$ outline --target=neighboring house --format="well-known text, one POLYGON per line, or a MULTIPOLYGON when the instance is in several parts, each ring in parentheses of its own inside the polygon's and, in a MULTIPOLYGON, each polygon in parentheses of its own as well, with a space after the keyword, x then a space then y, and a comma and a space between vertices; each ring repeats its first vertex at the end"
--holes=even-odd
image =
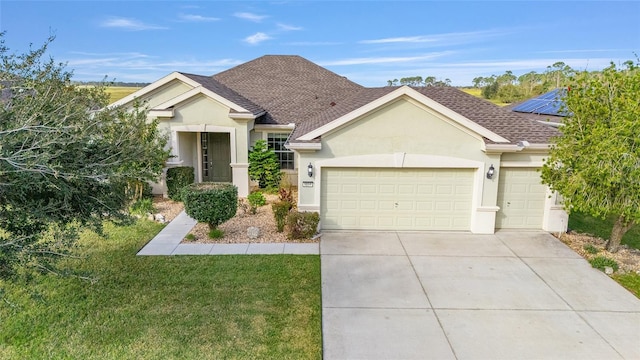
POLYGON ((558 128, 566 115, 563 108, 563 101, 559 99, 563 94, 560 89, 554 89, 554 90, 527 100, 505 106, 505 109, 513 111, 526 118, 537 121, 546 125, 558 128))
POLYGON ((150 117, 159 119, 161 127, 169 132, 173 155, 167 166, 194 166, 197 181, 229 181, 237 186, 241 197, 249 193, 248 152, 257 139, 264 139, 277 152, 282 168, 298 186, 298 209, 320 212, 322 229, 411 230, 451 230, 490 234, 497 228, 543 229, 549 231, 566 231, 567 216, 556 196, 541 184, 538 169, 547 153, 549 140, 557 131, 451 87, 394 87, 366 88, 298 56, 264 56, 212 76, 202 76, 175 72, 115 103, 129 107, 136 98, 147 103, 150 117))

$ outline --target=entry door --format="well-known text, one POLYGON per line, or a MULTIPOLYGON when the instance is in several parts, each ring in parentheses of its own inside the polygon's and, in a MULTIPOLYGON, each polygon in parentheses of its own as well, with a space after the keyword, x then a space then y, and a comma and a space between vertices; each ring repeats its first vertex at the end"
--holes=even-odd
POLYGON ((546 197, 546 187, 542 184, 539 172, 534 168, 501 168, 499 175, 498 197, 497 201, 500 208, 497 214, 496 223, 496 228, 518 228, 541 229, 544 212, 544 205, 546 197))
POLYGON ((231 182, 232 180, 230 163, 231 159, 230 154, 230 133, 201 133, 202 165, 202 180, 205 182, 231 182))

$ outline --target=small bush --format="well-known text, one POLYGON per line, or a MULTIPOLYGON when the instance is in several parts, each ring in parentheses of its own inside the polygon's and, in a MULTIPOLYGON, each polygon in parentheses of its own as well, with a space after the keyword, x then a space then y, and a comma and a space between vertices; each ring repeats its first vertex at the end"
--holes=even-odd
POLYGON ((129 208, 129 213, 133 215, 138 215, 143 216, 147 214, 148 213, 152 213, 155 211, 152 200, 147 198, 146 198, 135 201, 129 208))
POLYGON ((266 200, 264 196, 261 192, 257 191, 253 191, 255 192, 250 193, 247 198, 248 201, 250 206, 250 210, 252 214, 256 214, 257 208, 266 204, 266 200))
POLYGON ((310 239, 316 232, 320 218, 318 212, 305 212, 293 211, 287 216, 288 234, 288 239, 310 239))
POLYGON ((614 271, 614 272, 618 270, 619 267, 617 262, 615 260, 608 258, 604 256, 598 256, 589 260, 589 262, 592 266, 593 267, 602 271, 605 271, 605 267, 611 267, 614 271))
POLYGON ((280 201, 272 204, 272 208, 274 215, 275 220, 277 229, 277 232, 283 232, 287 220, 287 216, 292 208, 292 203, 285 201, 280 201))
POLYGON ((290 186, 289 188, 281 187, 278 192, 279 197, 280 201, 285 202, 292 204, 294 203, 293 192, 293 191, 290 186))
POLYGON ((200 222, 208 223, 210 229, 214 229, 220 224, 232 218, 236 214, 238 202, 237 189, 235 186, 229 183, 200 183, 186 186, 181 191, 181 197, 184 203, 185 211, 188 215, 200 222))
POLYGON ((590 244, 585 244, 583 247, 584 250, 588 253, 594 255, 598 253, 599 251, 596 247, 590 244))
POLYGON ((219 239, 224 237, 224 231, 220 229, 216 228, 217 229, 211 229, 208 234, 209 238, 214 239, 219 239))
POLYGON ((195 180, 194 175, 194 167, 174 167, 167 170, 166 179, 167 189, 169 198, 175 201, 183 201, 181 198, 181 189, 188 185, 192 184, 195 180))
POLYGON ((189 241, 193 241, 197 238, 196 237, 194 234, 190 233, 185 236, 186 241, 187 240, 189 241))

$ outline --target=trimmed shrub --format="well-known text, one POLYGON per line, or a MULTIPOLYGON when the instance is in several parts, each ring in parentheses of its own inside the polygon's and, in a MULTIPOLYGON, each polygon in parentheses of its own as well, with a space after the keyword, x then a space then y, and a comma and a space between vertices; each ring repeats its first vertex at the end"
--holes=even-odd
POLYGON ((266 200, 264 196, 261 192, 258 191, 254 191, 248 195, 247 199, 249 203, 250 207, 250 211, 252 214, 256 214, 257 210, 257 208, 266 204, 266 200))
POLYGON ((216 228, 217 229, 211 229, 208 234, 209 238, 214 239, 219 239, 224 237, 224 231, 220 229, 216 228))
POLYGON ((181 189, 190 184, 193 184, 195 180, 194 173, 194 167, 185 166, 183 167, 175 167, 167 169, 166 177, 166 181, 168 192, 169 198, 175 201, 183 201, 181 198, 181 189))
POLYGON ((293 211, 287 216, 288 234, 288 239, 309 239, 316 233, 320 218, 318 212, 305 212, 293 211))
POLYGON ((185 211, 188 215, 200 222, 207 223, 212 230, 222 223, 232 218, 236 214, 238 201, 237 188, 233 185, 229 183, 200 183, 188 185, 181 190, 181 198, 184 203, 185 211))
POLYGON ((277 232, 283 232, 287 220, 287 216, 292 208, 292 203, 285 201, 281 201, 272 204, 272 208, 277 228, 277 232))

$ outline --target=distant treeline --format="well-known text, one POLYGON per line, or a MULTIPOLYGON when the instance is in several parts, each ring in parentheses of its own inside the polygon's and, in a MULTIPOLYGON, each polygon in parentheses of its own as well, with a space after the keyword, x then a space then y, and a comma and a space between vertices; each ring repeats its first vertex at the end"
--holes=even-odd
POLYGON ((106 85, 110 86, 127 87, 137 87, 139 88, 144 87, 150 84, 151 83, 139 82, 113 82, 91 81, 74 81, 74 84, 92 86, 106 85))

